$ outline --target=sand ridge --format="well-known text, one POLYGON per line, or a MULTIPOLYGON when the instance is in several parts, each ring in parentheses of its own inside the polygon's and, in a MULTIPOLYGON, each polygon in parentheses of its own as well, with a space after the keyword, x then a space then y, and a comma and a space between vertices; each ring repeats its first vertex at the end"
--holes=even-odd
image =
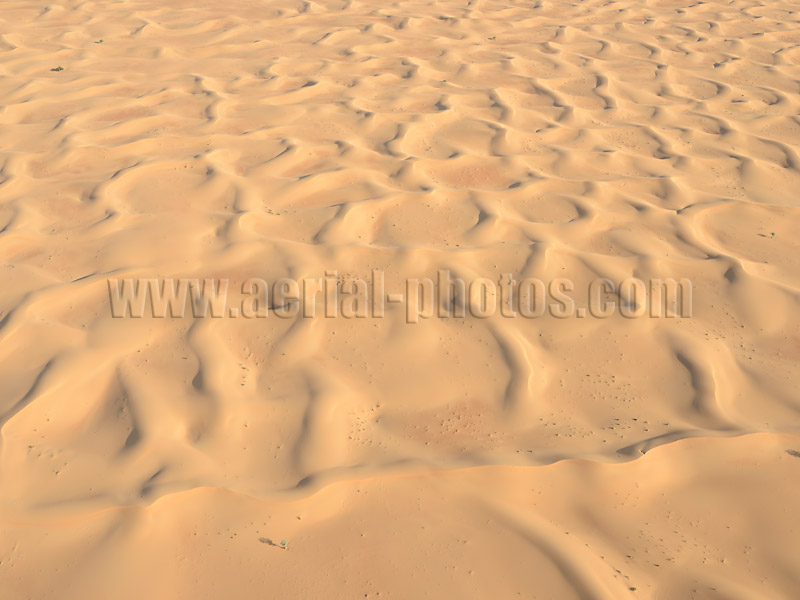
POLYGON ((798 583, 796 491, 798 436, 798 237, 800 42, 796 5, 786 2, 598 1, 292 2, 9 2, 0 12, 0 468, 0 583, 14 598, 189 597, 354 597, 791 598, 798 583), (239 286, 244 279, 319 278, 332 268, 345 280, 384 270, 387 289, 447 269, 460 277, 570 278, 581 291, 595 278, 690 278, 694 299, 691 319, 431 318, 407 325, 403 309, 389 309, 383 319, 113 319, 110 315, 107 278, 224 277, 239 286))

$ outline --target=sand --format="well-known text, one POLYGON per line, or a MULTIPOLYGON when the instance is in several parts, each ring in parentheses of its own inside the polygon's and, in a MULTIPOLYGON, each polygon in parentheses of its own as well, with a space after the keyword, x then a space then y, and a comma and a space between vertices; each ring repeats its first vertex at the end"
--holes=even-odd
POLYGON ((0 12, 0 596, 17 599, 238 598, 795 598, 800 587, 800 236, 800 93, 800 19, 796 4, 780 1, 369 1, 5 1, 0 12), (432 278, 442 269, 463 278, 570 279, 580 299, 594 280, 687 278, 692 285, 692 313, 670 317, 582 316, 409 318, 403 306, 388 304, 383 318, 235 317, 112 317, 109 279, 225 278, 237 294, 245 280, 333 278, 342 285, 383 272, 387 290, 400 291, 407 279, 432 278))

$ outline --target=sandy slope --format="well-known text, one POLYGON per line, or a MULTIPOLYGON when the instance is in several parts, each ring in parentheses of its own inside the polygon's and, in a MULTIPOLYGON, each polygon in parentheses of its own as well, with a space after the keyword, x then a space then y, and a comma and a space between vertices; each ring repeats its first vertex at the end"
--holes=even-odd
POLYGON ((800 19, 792 2, 408 1, 79 2, 4 1, 0 11, 0 587, 7 598, 793 598, 800 587, 799 237, 800 19), (387 289, 445 268, 463 276, 569 277, 582 289, 594 277, 689 277, 694 285, 694 316, 674 319, 430 319, 410 326, 394 308, 382 319, 112 319, 106 281, 112 277, 304 278, 335 269, 345 280, 385 268, 387 289))

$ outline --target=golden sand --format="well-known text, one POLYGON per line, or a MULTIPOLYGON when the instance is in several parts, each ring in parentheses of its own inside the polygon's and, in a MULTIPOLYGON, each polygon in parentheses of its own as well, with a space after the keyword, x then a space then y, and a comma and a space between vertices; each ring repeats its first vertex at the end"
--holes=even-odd
POLYGON ((696 598, 741 599, 796 598, 800 587, 800 319, 800 200, 800 16, 794 2, 490 0, 105 2, 4 0, 0 6, 0 594, 8 599, 390 598, 696 598), (408 324, 404 307, 387 304, 384 318, 157 318, 112 318, 109 278, 225 278, 236 291, 246 279, 317 279, 334 270, 338 285, 384 272, 387 292, 445 269, 461 278, 570 279, 580 300, 594 280, 686 278, 692 282, 692 316, 580 318, 435 317, 408 324))

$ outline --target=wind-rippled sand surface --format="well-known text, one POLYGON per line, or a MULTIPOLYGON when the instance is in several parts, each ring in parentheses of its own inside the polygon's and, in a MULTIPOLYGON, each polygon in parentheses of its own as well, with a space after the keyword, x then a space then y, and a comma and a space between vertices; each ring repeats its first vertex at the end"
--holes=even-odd
POLYGON ((800 587, 800 326, 800 200, 800 30, 797 4, 788 2, 589 1, 219 2, 6 2, 0 8, 0 583, 5 598, 795 598, 800 587), (388 291, 402 291, 403 281, 447 269, 461 277, 570 278, 581 291, 595 278, 690 278, 695 292, 692 318, 434 318, 407 325, 402 307, 388 307, 384 319, 111 318, 107 278, 216 277, 232 280, 322 277, 331 268, 345 281, 384 269, 388 291))

